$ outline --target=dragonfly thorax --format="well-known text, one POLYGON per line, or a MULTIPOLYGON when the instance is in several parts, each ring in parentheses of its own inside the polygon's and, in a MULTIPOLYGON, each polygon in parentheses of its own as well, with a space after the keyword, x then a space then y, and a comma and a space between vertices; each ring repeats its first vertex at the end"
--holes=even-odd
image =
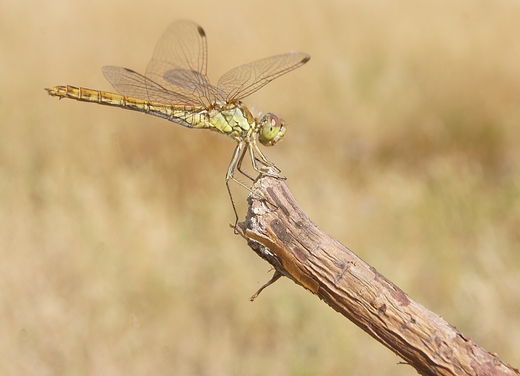
POLYGON ((215 130, 230 136, 238 141, 245 139, 254 131, 256 122, 249 109, 240 103, 228 103, 221 106, 215 106, 209 113, 209 121, 211 125, 215 130))

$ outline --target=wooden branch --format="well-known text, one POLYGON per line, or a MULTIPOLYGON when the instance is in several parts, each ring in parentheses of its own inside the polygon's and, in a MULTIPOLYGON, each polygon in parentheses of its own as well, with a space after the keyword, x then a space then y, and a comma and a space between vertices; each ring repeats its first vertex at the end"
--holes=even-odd
POLYGON ((245 222, 238 224, 250 247, 261 257, 268 261, 276 270, 273 278, 254 295, 253 299, 266 287, 283 275, 315 294, 322 300, 402 358, 422 375, 519 375, 519 371, 504 363, 496 356, 484 350, 440 317, 413 300, 409 296, 343 245, 317 227, 305 214, 292 196, 284 180, 263 176, 255 183, 248 199, 249 209, 245 222))

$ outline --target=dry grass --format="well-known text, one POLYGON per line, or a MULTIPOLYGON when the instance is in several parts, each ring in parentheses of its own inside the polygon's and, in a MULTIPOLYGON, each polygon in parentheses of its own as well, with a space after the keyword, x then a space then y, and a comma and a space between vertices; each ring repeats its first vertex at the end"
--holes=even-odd
MULTIPOLYGON (((511 1, 281 2, 268 0, 249 2, 156 1, 130 2, 7 2, 0 5, 0 206, 0 354, 1 375, 339 375, 414 375, 413 369, 395 364, 399 359, 306 292, 285 280, 266 290, 253 305, 247 299, 268 277, 268 265, 256 257, 227 226, 233 219, 223 180, 234 142, 136 113, 47 97, 42 88, 62 83, 110 90, 99 69, 106 64, 123 65, 143 72, 161 31, 175 18, 192 18, 205 27, 210 43, 210 74, 212 78, 241 63, 293 49, 311 53, 311 63, 274 82, 247 100, 259 110, 275 112, 290 122, 286 141, 265 153, 282 168, 297 199, 312 218, 420 302, 441 315, 475 341, 513 365, 520 366, 520 148, 520 23, 520 4, 511 1)), ((235 188, 242 202, 246 193, 235 188)))

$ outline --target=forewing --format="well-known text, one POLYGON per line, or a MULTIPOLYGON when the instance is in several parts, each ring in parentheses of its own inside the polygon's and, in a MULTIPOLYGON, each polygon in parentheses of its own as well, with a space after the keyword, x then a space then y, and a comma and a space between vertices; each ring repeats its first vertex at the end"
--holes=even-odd
POLYGON ((234 68, 222 76, 219 80, 217 86, 220 92, 224 92, 227 100, 240 100, 250 95, 278 77, 293 70, 306 63, 311 58, 307 54, 296 52, 279 55, 260 60, 234 68))
MULTIPOLYGON (((190 21, 182 20, 171 24, 162 36, 155 48, 152 60, 149 64, 145 75, 148 79, 164 88, 190 99, 192 103, 204 105, 214 101, 216 89, 211 86, 206 76, 207 70, 207 45, 205 32, 200 26, 190 21)), ((155 94, 153 86, 149 95, 151 100, 155 94)))
POLYGON ((149 100, 167 104, 192 104, 193 100, 179 93, 170 91, 159 84, 132 70, 126 68, 113 66, 104 66, 102 70, 105 77, 120 94, 145 100, 149 100))
POLYGON ((168 71, 164 74, 164 79, 172 84, 187 90, 190 92, 196 92, 200 88, 205 88, 206 92, 207 93, 203 96, 209 100, 222 97, 225 93, 220 92, 218 88, 210 84, 210 83, 207 77, 195 71, 191 71, 176 68, 168 71))

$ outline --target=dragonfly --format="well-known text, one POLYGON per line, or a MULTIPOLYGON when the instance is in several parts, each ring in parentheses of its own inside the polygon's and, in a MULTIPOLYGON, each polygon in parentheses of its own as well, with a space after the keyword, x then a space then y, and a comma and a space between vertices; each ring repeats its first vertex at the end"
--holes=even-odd
POLYGON ((299 52, 292 52, 266 58, 236 67, 223 75, 215 86, 211 84, 207 76, 207 41, 206 34, 202 27, 191 21, 180 20, 172 23, 163 34, 155 48, 152 59, 148 65, 144 75, 130 69, 116 66, 104 66, 102 70, 105 77, 119 94, 69 85, 52 87, 44 89, 52 96, 118 107, 157 116, 189 128, 206 129, 229 136, 237 142, 225 178, 226 185, 235 215, 235 232, 237 232, 238 215, 231 190, 230 181, 234 181, 247 189, 251 188, 235 177, 236 170, 249 179, 255 179, 241 168, 245 156, 249 155, 253 169, 259 174, 281 178, 279 169, 262 153, 257 142, 265 146, 272 146, 282 139, 286 132, 285 121, 271 112, 256 118, 241 101, 275 79, 301 66, 309 61, 310 55, 299 52))

